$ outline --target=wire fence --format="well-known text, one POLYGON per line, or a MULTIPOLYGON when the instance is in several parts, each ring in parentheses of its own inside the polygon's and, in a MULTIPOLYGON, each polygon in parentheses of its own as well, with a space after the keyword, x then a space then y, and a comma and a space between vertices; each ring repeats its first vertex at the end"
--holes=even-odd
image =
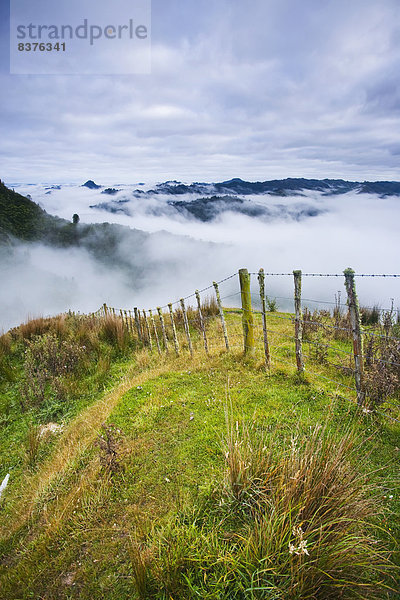
POLYGON ((393 301, 388 309, 359 305, 354 278, 398 278, 397 274, 357 274, 349 268, 342 274, 302 273, 298 270, 291 273, 266 273, 262 269, 257 273, 250 273, 245 269, 240 269, 239 274, 235 273, 211 285, 165 305, 147 309, 123 309, 104 305, 91 316, 95 318, 119 317, 128 333, 137 340, 138 344, 160 354, 172 352, 176 354, 204 352, 208 356, 222 351, 242 353, 263 362, 269 372, 280 369, 293 371, 314 381, 323 383, 328 390, 353 403, 357 403, 364 413, 375 412, 395 422, 399 422, 400 364, 400 320, 393 301), (347 294, 346 302, 342 302, 341 291, 337 292, 333 301, 302 297, 302 283, 306 277, 343 277, 347 294), (294 278, 293 296, 269 296, 265 291, 270 289, 273 278, 294 278), (285 312, 278 307, 278 300, 286 300, 285 312))

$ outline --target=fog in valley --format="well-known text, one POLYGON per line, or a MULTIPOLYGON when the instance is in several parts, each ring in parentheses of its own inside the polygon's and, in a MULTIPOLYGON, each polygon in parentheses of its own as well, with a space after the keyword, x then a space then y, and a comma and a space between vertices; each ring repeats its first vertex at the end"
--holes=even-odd
MULTIPOLYGON (((133 245, 128 235, 122 230, 118 250, 122 265, 132 265, 132 270, 99 262, 84 248, 61 249, 39 244, 20 244, 2 251, 0 267, 2 285, 0 292, 0 330, 4 331, 30 317, 51 315, 68 310, 88 312, 97 310, 103 302, 118 308, 131 309, 135 306, 150 309, 190 294, 197 288, 201 289, 245 267, 254 272, 262 267, 268 272, 290 272, 294 269, 302 269, 304 273, 340 273, 349 265, 359 273, 398 273, 398 225, 397 221, 399 198, 394 196, 382 198, 376 195, 351 193, 325 196, 318 192, 305 192, 301 195, 280 197, 265 195, 246 198, 246 202, 252 203, 267 210, 267 216, 251 216, 226 208, 209 220, 200 220, 186 210, 177 211, 170 201, 192 202, 200 197, 188 194, 172 198, 162 194, 151 194, 135 197, 133 193, 139 186, 110 185, 119 191, 109 195, 77 185, 61 185, 59 190, 43 185, 14 185, 15 191, 28 195, 49 213, 71 220, 73 213, 79 214, 81 223, 116 223, 149 233, 140 244, 133 245)), ((388 308, 393 297, 395 307, 400 306, 399 279, 365 279, 357 278, 360 303, 388 308)), ((340 289, 344 298, 343 278, 308 278, 303 281, 303 298, 333 302, 335 293, 340 289)), ((291 309, 292 281, 291 277, 267 277, 267 295, 278 298, 278 307, 291 309)), ((225 284, 222 291, 227 296, 239 290, 236 277, 225 284)), ((225 304, 236 304, 238 296, 225 299, 225 304)), ((144 193, 152 187, 141 186, 144 193)), ((256 294, 256 277, 252 279, 256 294)))

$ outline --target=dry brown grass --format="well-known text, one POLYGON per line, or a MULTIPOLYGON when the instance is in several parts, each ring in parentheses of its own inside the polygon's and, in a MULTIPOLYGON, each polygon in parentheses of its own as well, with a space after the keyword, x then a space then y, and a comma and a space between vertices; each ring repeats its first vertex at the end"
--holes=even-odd
POLYGON ((128 339, 127 331, 125 327, 121 318, 111 315, 107 315, 101 322, 101 335, 105 340, 111 344, 117 346, 120 350, 124 350, 127 347, 128 339))
POLYGON ((38 455, 40 447, 41 441, 41 431, 40 426, 35 424, 31 424, 28 429, 25 440, 25 450, 26 460, 29 467, 33 467, 35 465, 38 455))
POLYGON ((132 570, 133 583, 139 599, 142 600, 147 600, 150 586, 151 574, 152 554, 150 549, 134 540, 130 539, 129 552, 131 562, 132 570))
POLYGON ((11 344, 11 337, 9 333, 7 333, 0 336, 0 357, 3 355, 7 354, 10 350, 11 344))
POLYGON ((24 323, 12 330, 14 336, 20 339, 27 340, 31 340, 33 337, 43 335, 49 332, 54 332, 59 337, 63 337, 65 330, 65 316, 64 314, 53 317, 47 317, 49 318, 40 317, 28 320, 24 323))

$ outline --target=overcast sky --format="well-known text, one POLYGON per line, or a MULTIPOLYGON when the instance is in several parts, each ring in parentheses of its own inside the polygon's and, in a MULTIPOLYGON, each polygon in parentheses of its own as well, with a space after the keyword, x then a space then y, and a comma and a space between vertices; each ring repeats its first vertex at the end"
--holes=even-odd
POLYGON ((9 182, 81 182, 89 178, 105 183, 175 179, 216 181, 236 177, 260 180, 290 176, 343 178, 352 180, 399 179, 400 137, 400 0, 152 0, 152 72, 148 75, 105 76, 30 76, 9 74, 8 0, 1 0, 0 178, 9 182))

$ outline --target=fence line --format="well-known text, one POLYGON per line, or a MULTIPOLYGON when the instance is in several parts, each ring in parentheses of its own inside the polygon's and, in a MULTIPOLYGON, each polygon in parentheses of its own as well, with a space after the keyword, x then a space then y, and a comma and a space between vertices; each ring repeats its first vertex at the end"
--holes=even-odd
MULTIPOLYGON (((400 277, 395 274, 358 274, 348 268, 342 274, 302 273, 299 269, 289 273, 267 273, 262 269, 257 273, 249 273, 246 268, 240 271, 193 293, 155 309, 140 310, 136 307, 132 310, 113 308, 105 304, 92 314, 92 318, 106 318, 110 316, 119 318, 128 333, 137 339, 137 343, 151 351, 156 347, 158 354, 169 351, 169 344, 173 345, 176 355, 188 351, 192 357, 195 352, 204 351, 208 355, 214 351, 242 350, 251 356, 263 358, 266 368, 282 363, 297 369, 298 373, 319 377, 334 385, 351 391, 364 412, 369 412, 367 407, 372 398, 369 379, 371 368, 400 367, 400 337, 388 334, 393 332, 393 300, 391 309, 379 309, 377 327, 383 326, 384 334, 361 326, 361 315, 355 284, 355 277, 400 277), (340 291, 334 302, 302 298, 302 281, 303 277, 343 277, 347 296, 347 315, 340 301, 340 291), (294 302, 294 313, 277 313, 277 307, 270 304, 265 288, 266 277, 293 276, 293 298, 277 297, 294 302), (312 313, 307 307, 303 308, 305 301, 333 305, 331 310, 316 310, 312 313), (219 287, 238 277, 239 291, 232 292, 231 284, 222 296, 219 287), (241 306, 236 308, 223 307, 222 300, 229 300, 241 296, 241 306), (250 282, 252 274, 258 276, 258 292, 252 292, 250 282), (215 297, 202 304, 201 295, 213 289, 215 297), (242 314, 241 326, 235 318, 235 314, 242 314), (303 344, 308 346, 309 353, 303 353, 303 344), (331 375, 333 370, 338 374, 341 381, 331 375), (194 298, 194 307, 185 302, 194 298), (257 306, 260 310, 252 308, 252 301, 257 306), (379 346, 374 355, 374 343, 379 346), (325 374, 319 373, 320 369, 325 369, 325 374), (348 364, 341 362, 348 358, 348 364), (281 341, 277 344, 276 335, 281 341), (316 363, 321 367, 316 370, 316 363)), ((399 391, 400 383, 394 384, 388 398, 399 391)), ((395 417, 384 412, 378 412, 395 421, 395 417)), ((400 370, 396 382, 400 381, 400 370)))
MULTIPOLYGON (((396 278, 400 277, 400 274, 355 274, 355 276, 360 277, 373 277, 380 278, 378 277, 387 278, 396 278)), ((343 274, 335 274, 313 273, 302 273, 303 276, 308 277, 343 277, 343 274)), ((278 276, 292 276, 292 273, 265 273, 265 275, 278 276)), ((259 273, 251 272, 250 275, 256 275, 259 273)))

